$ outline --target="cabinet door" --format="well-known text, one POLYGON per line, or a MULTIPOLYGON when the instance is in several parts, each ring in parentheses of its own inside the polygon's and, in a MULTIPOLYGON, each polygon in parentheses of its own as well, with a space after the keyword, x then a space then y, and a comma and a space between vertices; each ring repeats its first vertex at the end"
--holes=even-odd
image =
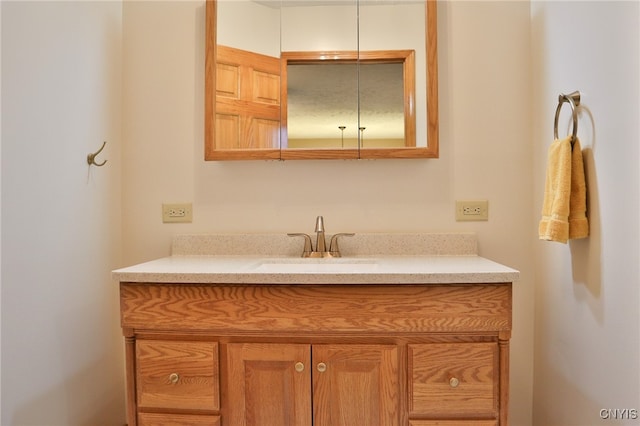
POLYGON ((313 365, 313 396, 314 426, 343 426, 366 425, 390 426, 399 424, 399 383, 397 347, 392 345, 319 345, 312 348, 313 365))
POLYGON ((219 406, 218 344, 213 342, 160 341, 152 340, 137 340, 136 345, 136 383, 138 407, 143 410, 149 408, 217 411, 219 406))
POLYGON ((217 149, 279 148, 280 110, 280 58, 268 56, 218 44, 217 48, 216 117, 215 128, 216 132, 215 143, 217 149))
POLYGON ((493 420, 413 420, 409 422, 409 426, 496 426, 498 425, 497 421, 493 420))
POLYGON ((260 426, 311 426, 311 375, 309 371, 310 361, 310 346, 297 344, 276 344, 236 343, 226 345, 228 386, 227 417, 223 423, 231 425, 260 426))

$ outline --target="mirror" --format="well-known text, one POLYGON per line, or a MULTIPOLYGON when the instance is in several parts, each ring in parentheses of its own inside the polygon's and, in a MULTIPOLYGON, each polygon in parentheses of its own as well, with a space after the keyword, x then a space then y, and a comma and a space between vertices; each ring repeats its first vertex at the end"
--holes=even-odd
POLYGON ((435 0, 334 0, 329 2, 317 0, 208 0, 206 21, 205 100, 205 160, 261 159, 370 158, 436 158, 438 154, 437 68, 435 0))
POLYGON ((282 134, 281 147, 288 149, 338 148, 342 149, 415 146, 415 91, 414 50, 399 51, 307 52, 281 52, 281 85, 287 89, 281 93, 282 134), (365 146, 364 141, 365 130, 368 138, 365 146))

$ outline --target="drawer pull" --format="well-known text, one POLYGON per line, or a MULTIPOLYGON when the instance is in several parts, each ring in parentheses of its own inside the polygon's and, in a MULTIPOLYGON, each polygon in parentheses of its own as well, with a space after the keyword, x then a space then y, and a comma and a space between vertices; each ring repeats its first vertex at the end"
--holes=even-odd
POLYGON ((321 362, 322 363, 318 363, 317 368, 318 371, 321 372, 325 372, 327 368, 327 366, 326 364, 321 362))
POLYGON ((449 383, 451 388, 455 388, 459 386, 459 379, 455 377, 452 377, 449 381, 449 383))
POLYGON ((304 364, 301 362, 297 362, 295 365, 295 370, 298 372, 303 372, 304 370, 304 364))
POLYGON ((169 382, 172 384, 176 384, 179 380, 180 377, 179 376, 177 373, 171 373, 169 376, 169 382))

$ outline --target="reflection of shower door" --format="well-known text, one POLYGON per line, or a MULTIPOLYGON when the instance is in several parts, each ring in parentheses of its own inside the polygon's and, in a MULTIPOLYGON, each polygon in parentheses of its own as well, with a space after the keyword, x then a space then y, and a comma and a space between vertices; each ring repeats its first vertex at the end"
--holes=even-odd
POLYGON ((216 149, 279 149, 280 109, 280 60, 277 58, 229 47, 217 45, 216 81, 216 108, 215 137, 216 149))

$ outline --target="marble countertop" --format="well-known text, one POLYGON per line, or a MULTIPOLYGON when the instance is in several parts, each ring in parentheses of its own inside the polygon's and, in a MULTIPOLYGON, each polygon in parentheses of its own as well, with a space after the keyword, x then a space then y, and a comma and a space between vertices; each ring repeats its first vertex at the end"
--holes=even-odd
POLYGON ((431 284, 454 283, 499 283, 516 281, 519 277, 519 271, 477 255, 477 246, 474 234, 361 234, 352 239, 346 238, 341 243, 343 257, 327 259, 299 258, 300 242, 285 236, 209 235, 179 236, 174 239, 171 256, 158 259, 113 271, 113 279, 123 282, 162 283, 261 284, 431 284))

